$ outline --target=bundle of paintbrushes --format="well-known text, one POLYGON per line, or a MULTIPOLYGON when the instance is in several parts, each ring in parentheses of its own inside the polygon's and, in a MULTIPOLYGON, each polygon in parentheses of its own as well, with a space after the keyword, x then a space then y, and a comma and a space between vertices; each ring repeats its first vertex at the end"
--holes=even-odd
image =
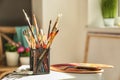
POLYGON ((50 47, 53 41, 53 40, 57 34, 59 30, 58 31, 57 26, 59 18, 62 15, 58 15, 58 16, 52 28, 51 25, 51 21, 50 19, 48 31, 47 35, 45 35, 44 30, 42 28, 38 27, 37 22, 35 15, 33 15, 33 17, 34 25, 31 24, 27 14, 23 9, 23 12, 29 25, 28 29, 24 30, 23 33, 25 37, 27 42, 28 42, 29 47, 31 48, 30 63, 30 70, 32 70, 34 74, 38 74, 49 73, 49 57, 50 47))

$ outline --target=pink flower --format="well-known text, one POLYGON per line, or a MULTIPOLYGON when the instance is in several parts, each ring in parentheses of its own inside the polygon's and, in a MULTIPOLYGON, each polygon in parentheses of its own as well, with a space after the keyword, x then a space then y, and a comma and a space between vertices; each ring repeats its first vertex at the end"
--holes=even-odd
POLYGON ((24 52, 25 48, 22 46, 20 46, 17 51, 19 52, 17 53, 21 53, 24 52))

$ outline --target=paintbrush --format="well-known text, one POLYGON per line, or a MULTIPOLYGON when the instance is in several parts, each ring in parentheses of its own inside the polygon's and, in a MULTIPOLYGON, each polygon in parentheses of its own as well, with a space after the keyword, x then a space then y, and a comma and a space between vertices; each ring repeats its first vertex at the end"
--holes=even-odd
POLYGON ((35 38, 34 35, 32 28, 32 26, 30 22, 29 17, 28 18, 27 14, 23 8, 23 12, 29 25, 29 28, 33 37, 35 38))
POLYGON ((44 33, 43 29, 40 29, 41 37, 40 45, 41 43, 43 46, 44 40, 43 42, 44 33))
POLYGON ((34 13, 33 15, 33 19, 36 30, 37 36, 39 33, 39 31, 37 21, 34 13))
POLYGON ((30 22, 29 17, 28 18, 27 14, 23 8, 23 12, 27 21, 29 25, 29 28, 33 37, 34 37, 34 34, 32 30, 32 26, 30 22))
POLYGON ((53 41, 53 40, 59 31, 58 29, 56 32, 52 33, 51 37, 48 42, 47 44, 47 48, 49 48, 53 41))
POLYGON ((63 14, 58 14, 58 16, 56 20, 52 29, 52 33, 55 29, 55 32, 57 28, 56 27, 58 23, 59 19, 62 15, 63 14))
POLYGON ((27 35, 25 30, 24 29, 23 34, 24 36, 30 48, 31 48, 31 44, 27 35))
POLYGON ((78 69, 91 70, 92 71, 101 70, 101 68, 95 67, 90 67, 78 66, 67 66, 61 70, 66 70, 70 68, 78 69))
POLYGON ((39 44, 37 37, 34 33, 33 29, 32 31, 32 26, 28 17, 27 14, 23 8, 23 12, 29 25, 29 28, 33 37, 34 38, 36 43, 39 44))
POLYGON ((47 40, 49 38, 51 26, 52 20, 50 20, 49 25, 48 31, 47 40))
POLYGON ((42 59, 45 55, 45 54, 48 50, 50 46, 51 45, 54 38, 58 32, 60 30, 57 30, 48 42, 47 45, 46 49, 45 49, 39 58, 39 61, 43 60, 42 59))
POLYGON ((27 20, 30 27, 33 26, 31 24, 28 16, 24 9, 23 8, 23 12, 26 18, 26 20, 27 20))

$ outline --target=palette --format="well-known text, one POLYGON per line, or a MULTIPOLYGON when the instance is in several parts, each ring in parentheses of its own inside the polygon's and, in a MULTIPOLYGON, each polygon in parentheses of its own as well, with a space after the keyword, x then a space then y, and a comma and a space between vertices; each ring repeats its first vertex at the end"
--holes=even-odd
POLYGON ((69 73, 73 73, 86 74, 98 73, 102 73, 104 71, 103 68, 113 68, 113 66, 111 65, 100 64, 86 63, 70 63, 66 64, 55 64, 50 66, 50 69, 54 71, 63 72, 69 73))

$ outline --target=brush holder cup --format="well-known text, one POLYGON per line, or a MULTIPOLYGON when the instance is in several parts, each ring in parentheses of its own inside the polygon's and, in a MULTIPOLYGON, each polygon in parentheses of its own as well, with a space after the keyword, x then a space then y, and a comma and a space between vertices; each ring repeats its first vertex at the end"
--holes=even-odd
POLYGON ((49 53, 50 55, 50 49, 38 48, 40 49, 31 49, 30 58, 30 70, 33 71, 33 74, 48 74, 50 71, 50 58, 49 53))

